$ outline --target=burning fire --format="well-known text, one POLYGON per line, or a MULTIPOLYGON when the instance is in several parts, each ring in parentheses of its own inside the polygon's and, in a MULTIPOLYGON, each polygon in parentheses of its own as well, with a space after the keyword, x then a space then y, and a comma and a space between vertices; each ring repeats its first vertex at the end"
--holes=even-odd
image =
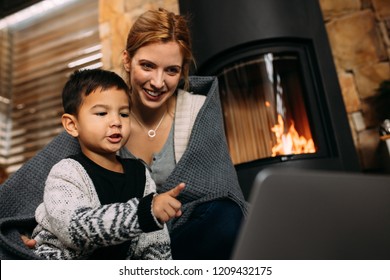
POLYGON ((276 144, 272 148, 272 156, 294 154, 311 153, 315 153, 316 151, 313 140, 311 138, 307 140, 305 137, 299 135, 295 128, 293 122, 291 125, 287 133, 284 132, 284 122, 282 116, 278 113, 278 124, 275 124, 270 130, 275 133, 276 139, 276 144))

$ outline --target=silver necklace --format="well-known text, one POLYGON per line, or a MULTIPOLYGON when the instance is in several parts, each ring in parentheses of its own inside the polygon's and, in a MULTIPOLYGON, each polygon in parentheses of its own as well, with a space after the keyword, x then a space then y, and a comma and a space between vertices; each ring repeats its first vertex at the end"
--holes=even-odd
POLYGON ((132 110, 131 113, 136 121, 138 122, 141 127, 145 129, 146 132, 147 130, 147 134, 150 138, 154 138, 156 135, 156 133, 162 122, 166 114, 166 110, 164 113, 161 119, 157 125, 155 129, 150 129, 148 130, 138 119, 133 112, 132 110))

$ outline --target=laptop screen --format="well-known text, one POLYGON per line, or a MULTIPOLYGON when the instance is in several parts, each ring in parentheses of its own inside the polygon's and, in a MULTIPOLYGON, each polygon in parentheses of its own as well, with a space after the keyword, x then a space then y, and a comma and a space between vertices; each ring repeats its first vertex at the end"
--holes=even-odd
POLYGON ((251 259, 285 260, 294 259, 309 260, 372 259, 390 259, 390 176, 337 172, 300 170, 290 169, 267 169, 260 172, 256 178, 249 198, 250 210, 247 218, 243 224, 231 259, 251 259))

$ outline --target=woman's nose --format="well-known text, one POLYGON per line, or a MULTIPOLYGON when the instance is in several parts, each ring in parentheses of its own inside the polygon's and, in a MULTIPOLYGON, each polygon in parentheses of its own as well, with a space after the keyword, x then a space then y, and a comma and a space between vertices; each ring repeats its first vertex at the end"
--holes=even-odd
POLYGON ((164 75, 161 73, 156 73, 156 75, 152 78, 150 82, 152 87, 157 88, 155 89, 160 89, 164 87, 165 86, 164 75))

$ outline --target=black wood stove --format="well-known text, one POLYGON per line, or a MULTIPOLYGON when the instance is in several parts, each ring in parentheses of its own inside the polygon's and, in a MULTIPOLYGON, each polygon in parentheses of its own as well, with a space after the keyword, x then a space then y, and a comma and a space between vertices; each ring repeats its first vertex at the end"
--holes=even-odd
POLYGON ((197 67, 194 74, 218 76, 228 145, 244 193, 247 197, 257 172, 267 167, 323 169, 328 170, 359 171, 359 164, 348 121, 320 7, 317 0, 193 0, 179 0, 180 13, 189 16, 197 67))

